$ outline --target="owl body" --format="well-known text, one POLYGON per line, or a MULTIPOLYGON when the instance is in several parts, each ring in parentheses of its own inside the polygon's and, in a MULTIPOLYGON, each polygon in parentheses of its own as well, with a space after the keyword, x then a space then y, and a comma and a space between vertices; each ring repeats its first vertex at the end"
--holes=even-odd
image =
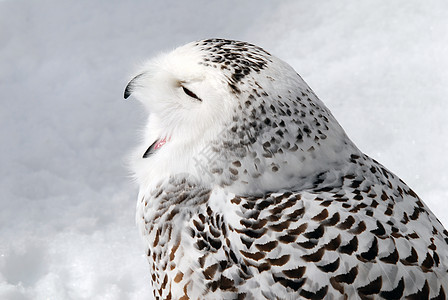
POLYGON ((395 175, 360 151, 350 140, 331 113, 302 79, 290 66, 258 47, 242 42, 214 39, 190 43, 147 63, 127 87, 125 97, 133 93, 149 110, 149 119, 142 146, 138 148, 133 160, 133 169, 140 186, 137 210, 137 221, 147 247, 154 297, 164 299, 316 299, 370 298, 399 299, 405 297, 420 299, 444 299, 448 284, 448 233, 433 214, 412 190, 395 175))

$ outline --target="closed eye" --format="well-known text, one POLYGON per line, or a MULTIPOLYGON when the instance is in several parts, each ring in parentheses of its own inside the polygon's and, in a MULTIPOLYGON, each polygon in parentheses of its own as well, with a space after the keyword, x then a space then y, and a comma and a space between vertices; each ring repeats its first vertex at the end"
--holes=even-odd
POLYGON ((202 102, 202 100, 194 93, 190 90, 186 88, 183 85, 182 88, 185 93, 186 94, 191 97, 197 100, 202 102))

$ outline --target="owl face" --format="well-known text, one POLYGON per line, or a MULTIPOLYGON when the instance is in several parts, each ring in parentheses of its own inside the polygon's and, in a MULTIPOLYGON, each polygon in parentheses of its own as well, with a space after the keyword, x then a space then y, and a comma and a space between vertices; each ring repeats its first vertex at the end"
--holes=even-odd
POLYGON ((231 93, 222 73, 215 69, 203 65, 203 53, 193 44, 189 44, 174 50, 172 53, 162 55, 146 63, 135 78, 130 81, 125 92, 125 98, 129 97, 131 94, 141 101, 150 114, 149 119, 152 129, 161 132, 161 137, 165 136, 174 139, 183 139, 197 143, 206 135, 219 127, 234 109, 236 104, 235 95, 231 93))
POLYGON ((130 81, 125 91, 125 98, 132 96, 139 100, 149 113, 148 122, 143 133, 143 144, 136 149, 131 161, 131 167, 139 184, 145 186, 157 179, 171 174, 182 173, 191 174, 205 182, 212 180, 212 176, 202 176, 205 169, 210 169, 205 160, 197 159, 204 150, 210 152, 211 141, 217 139, 225 126, 227 120, 231 120, 238 103, 237 96, 232 91, 228 84, 227 79, 219 69, 204 65, 204 52, 194 42, 176 49, 170 53, 161 55, 145 63, 134 78, 130 81))

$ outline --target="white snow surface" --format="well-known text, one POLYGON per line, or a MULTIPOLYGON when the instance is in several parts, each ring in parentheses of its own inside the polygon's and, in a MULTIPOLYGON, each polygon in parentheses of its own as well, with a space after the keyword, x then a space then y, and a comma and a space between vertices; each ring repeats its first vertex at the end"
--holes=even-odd
POLYGON ((261 1, 123 1, 7 0, 0 3, 0 199, 0 299, 151 299, 148 268, 142 243, 134 221, 137 187, 132 181, 126 165, 126 156, 139 141, 139 133, 145 122, 144 109, 134 100, 123 100, 123 91, 135 68, 146 59, 190 41, 212 37, 218 37, 249 41, 290 63, 327 105, 359 148, 398 175, 416 191, 444 224, 448 227, 448 54, 448 2, 443 0, 349 1, 261 1))

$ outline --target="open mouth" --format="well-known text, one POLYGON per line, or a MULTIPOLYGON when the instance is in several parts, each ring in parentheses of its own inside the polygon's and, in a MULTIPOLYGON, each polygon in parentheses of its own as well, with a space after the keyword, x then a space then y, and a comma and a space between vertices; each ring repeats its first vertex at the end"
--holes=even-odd
POLYGON ((146 158, 150 156, 156 152, 156 151, 162 147, 168 142, 169 142, 171 138, 169 136, 168 138, 164 137, 155 141, 145 152, 143 155, 143 158, 146 158))

